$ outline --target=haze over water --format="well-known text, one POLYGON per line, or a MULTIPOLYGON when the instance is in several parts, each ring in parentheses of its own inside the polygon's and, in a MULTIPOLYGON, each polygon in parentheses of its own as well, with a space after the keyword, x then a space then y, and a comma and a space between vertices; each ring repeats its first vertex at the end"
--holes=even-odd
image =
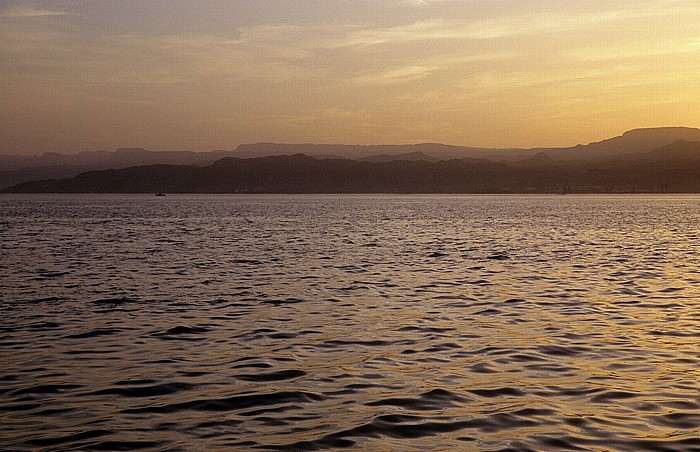
POLYGON ((314 450, 346 447, 358 450, 700 450, 700 327, 699 196, 244 196, 10 195, 0 198, 0 300, 3 314, 0 323, 0 441, 6 449, 37 450, 146 448, 152 450, 314 450))

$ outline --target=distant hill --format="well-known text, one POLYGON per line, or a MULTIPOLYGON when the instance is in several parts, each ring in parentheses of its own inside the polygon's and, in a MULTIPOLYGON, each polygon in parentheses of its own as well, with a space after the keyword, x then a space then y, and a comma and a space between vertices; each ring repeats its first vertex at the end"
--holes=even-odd
POLYGON ((407 156, 421 154, 430 159, 441 160, 470 158, 475 159, 486 159, 494 161, 509 161, 520 160, 543 153, 555 160, 600 160, 616 158, 633 158, 658 147, 670 144, 678 140, 700 141, 700 129, 683 127, 663 127, 631 130, 620 136, 584 145, 556 148, 534 148, 530 149, 518 148, 504 149, 455 146, 433 143, 426 143, 406 145, 349 145, 261 143, 240 145, 234 152, 234 157, 247 158, 277 155, 292 155, 300 153, 313 157, 359 159, 381 161, 389 161, 397 159, 403 159, 407 156))
POLYGON ((156 164, 185 165, 208 165, 221 158, 232 155, 232 151, 225 151, 219 150, 207 152, 179 151, 152 151, 139 148, 119 148, 104 161, 111 168, 116 168, 141 165, 156 164))
POLYGON ((52 152, 47 152, 40 155, 6 155, 0 154, 0 171, 10 171, 24 169, 34 167, 52 167, 93 165, 104 161, 109 158, 111 153, 107 151, 87 151, 76 154, 64 154, 52 152))
POLYGON ((560 193, 564 191, 570 193, 689 192, 700 193, 700 142, 677 141, 642 154, 638 159, 615 159, 595 161, 555 160, 543 152, 511 163, 468 158, 436 161, 416 160, 368 161, 344 159, 319 159, 301 154, 261 157, 245 159, 230 157, 223 158, 207 166, 183 165, 150 165, 98 171, 88 171, 71 178, 27 182, 2 190, 7 193, 53 192, 58 193, 194 193, 560 193))
POLYGON ((101 151, 91 151, 74 154, 63 154, 50 152, 35 156, 9 155, 0 155, 0 189, 23 182, 40 179, 71 177, 86 171, 104 169, 117 169, 140 165, 159 164, 194 165, 206 166, 221 158, 231 155, 231 151, 194 152, 190 151, 152 151, 139 148, 120 148, 113 152, 101 151))
POLYGON ((510 165, 515 167, 522 168, 541 168, 548 167, 555 164, 555 160, 547 154, 543 152, 541 152, 529 157, 524 158, 526 159, 510 162, 510 165))
POLYGON ((471 156, 472 153, 488 155, 491 150, 484 148, 478 148, 430 143, 399 145, 349 145, 327 144, 292 144, 270 143, 240 144, 234 152, 234 156, 240 158, 247 158, 283 155, 305 154, 312 157, 325 158, 364 159, 382 155, 382 160, 395 159, 399 156, 408 156, 419 153, 423 154, 428 158, 441 160, 471 156))
POLYGON ((679 140, 674 143, 657 148, 642 155, 642 159, 656 162, 658 164, 677 164, 684 165, 691 164, 700 160, 700 141, 695 141, 691 142, 683 140, 679 140))
POLYGON ((119 148, 113 152, 105 151, 86 151, 75 154, 64 154, 53 152, 47 152, 43 154, 34 156, 14 155, 0 155, 0 170, 13 170, 31 167, 84 166, 96 165, 121 166, 133 166, 141 164, 154 164, 158 163, 179 164, 196 164, 204 162, 208 164, 226 156, 232 155, 232 151, 216 150, 208 152, 178 151, 152 151, 140 148, 119 148))
POLYGON ((517 171, 503 164, 491 162, 473 164, 457 160, 432 162, 399 160, 390 162, 371 162, 343 159, 317 159, 301 154, 244 159, 234 158, 224 158, 207 167, 163 165, 132 167, 120 170, 90 171, 69 179, 28 182, 9 188, 4 192, 36 192, 153 193, 157 192, 180 193, 353 193, 463 192, 474 191, 480 192, 502 191, 502 181, 517 181, 517 171))
POLYGON ((437 161, 438 159, 434 157, 429 156, 423 152, 419 151, 407 153, 399 154, 390 155, 392 154, 382 154, 365 157, 357 159, 361 161, 378 162, 389 162, 398 160, 409 161, 437 161))
POLYGON ((90 166, 62 165, 56 166, 44 166, 30 167, 6 171, 0 171, 0 189, 12 186, 21 183, 34 180, 51 179, 59 179, 74 176, 91 168, 90 166))
POLYGON ((620 136, 584 145, 580 145, 570 148, 543 150, 556 159, 580 159, 584 160, 618 158, 634 158, 659 147, 671 144, 679 140, 690 141, 700 141, 700 129, 681 127, 667 127, 663 128, 636 129, 626 132, 620 136))
POLYGON ((562 148, 504 149, 455 146, 436 143, 426 143, 402 145, 349 145, 260 143, 239 145, 235 151, 220 150, 208 152, 176 151, 151 151, 139 148, 120 148, 113 152, 101 151, 82 152, 77 154, 46 153, 38 156, 0 155, 0 190, 26 181, 70 178, 86 171, 115 169, 158 164, 207 166, 224 157, 233 157, 245 159, 273 156, 302 154, 319 159, 344 159, 378 163, 389 163, 395 161, 414 161, 433 162, 458 159, 470 164, 478 164, 486 162, 507 162, 511 167, 521 169, 566 168, 572 166, 582 168, 595 161, 598 168, 608 167, 616 161, 655 160, 660 161, 693 158, 693 143, 700 142, 700 129, 683 127, 665 127, 631 130, 620 136, 588 144, 562 148))

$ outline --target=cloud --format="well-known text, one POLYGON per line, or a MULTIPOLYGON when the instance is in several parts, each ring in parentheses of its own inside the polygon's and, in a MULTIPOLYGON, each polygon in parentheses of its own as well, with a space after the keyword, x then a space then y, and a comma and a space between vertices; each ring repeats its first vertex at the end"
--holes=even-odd
POLYGON ((11 18, 27 18, 36 17, 59 16, 64 16, 71 15, 71 13, 60 11, 54 11, 42 8, 37 8, 29 6, 10 6, 0 11, 0 17, 11 18))
MULTIPOLYGON (((697 41, 680 41, 675 34, 653 38, 660 45, 643 47, 624 37, 635 33, 634 19, 646 16, 670 15, 673 7, 664 11, 646 7, 609 9, 596 12, 571 10, 535 14, 531 12, 502 13, 491 18, 466 20, 452 17, 421 19, 391 25, 374 23, 354 23, 350 18, 340 23, 277 23, 238 27, 234 36, 196 34, 146 35, 140 34, 102 35, 88 42, 75 39, 70 30, 48 30, 33 26, 1 30, 0 54, 14 51, 13 58, 6 59, 5 64, 18 61, 17 52, 25 52, 24 62, 35 67, 66 69, 72 67, 80 70, 83 81, 101 83, 163 83, 195 82, 207 77, 223 77, 279 83, 297 80, 321 82, 348 81, 356 84, 391 85, 425 79, 434 74, 460 70, 462 81, 479 71, 501 72, 509 76, 522 74, 534 64, 549 70, 565 61, 578 64, 593 60, 621 61, 682 51, 678 46, 682 42, 684 52, 697 52, 697 41), (599 31, 617 28, 608 40, 595 39, 599 31), (527 60, 527 56, 537 56, 537 62, 527 60)), ((0 12, 1 17, 35 17, 65 15, 69 13, 32 7, 12 6, 0 12)))
POLYGON ((501 1, 477 14, 469 7, 478 1, 452 2, 425 0, 423 6, 407 7, 409 0, 371 0, 396 15, 339 15, 334 23, 310 13, 308 20, 243 22, 223 28, 183 29, 176 27, 124 27, 94 29, 87 12, 67 20, 49 18, 69 13, 33 7, 0 8, 0 73, 6 85, 3 101, 13 101, 17 112, 24 110, 34 95, 36 112, 66 105, 84 106, 84 112, 127 111, 119 120, 126 124, 133 106, 134 117, 201 124, 201 134, 211 133, 226 139, 226 122, 234 123, 249 140, 313 140, 344 141, 354 136, 356 141, 464 140, 468 124, 509 123, 587 111, 589 116, 622 106, 640 109, 635 99, 653 103, 665 98, 686 106, 697 98, 700 51, 700 3, 674 1, 629 3, 598 0, 571 8, 555 1, 524 0, 507 9, 501 1), (44 20, 12 19, 50 17, 44 20))
POLYGON ((354 82, 361 84, 373 84, 382 85, 405 82, 423 79, 431 73, 438 69, 437 67, 409 66, 399 68, 364 74, 355 77, 354 82))

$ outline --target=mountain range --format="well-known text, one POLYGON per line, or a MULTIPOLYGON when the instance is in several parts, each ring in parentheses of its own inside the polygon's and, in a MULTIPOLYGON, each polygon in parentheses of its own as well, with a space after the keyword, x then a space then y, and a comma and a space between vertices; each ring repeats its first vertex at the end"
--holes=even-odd
POLYGON ((367 192, 493 193, 620 192, 700 192, 700 129, 677 127, 648 129, 635 129, 620 136, 598 142, 566 148, 496 149, 453 146, 431 143, 407 145, 378 145, 374 146, 264 143, 241 145, 234 151, 191 152, 187 151, 149 151, 137 148, 123 148, 113 152, 96 151, 70 155, 47 153, 40 156, 0 156, 0 186, 7 192, 161 192, 230 193, 267 192, 344 193, 367 192))

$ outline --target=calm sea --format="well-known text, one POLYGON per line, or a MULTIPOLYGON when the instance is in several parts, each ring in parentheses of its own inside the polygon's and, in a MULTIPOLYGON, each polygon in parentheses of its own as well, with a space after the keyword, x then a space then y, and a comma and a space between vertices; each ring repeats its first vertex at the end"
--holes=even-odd
POLYGON ((700 196, 236 196, 2 195, 0 199, 0 447, 11 450, 113 450, 142 448, 152 450, 311 450, 345 448, 361 450, 700 450, 700 196))

